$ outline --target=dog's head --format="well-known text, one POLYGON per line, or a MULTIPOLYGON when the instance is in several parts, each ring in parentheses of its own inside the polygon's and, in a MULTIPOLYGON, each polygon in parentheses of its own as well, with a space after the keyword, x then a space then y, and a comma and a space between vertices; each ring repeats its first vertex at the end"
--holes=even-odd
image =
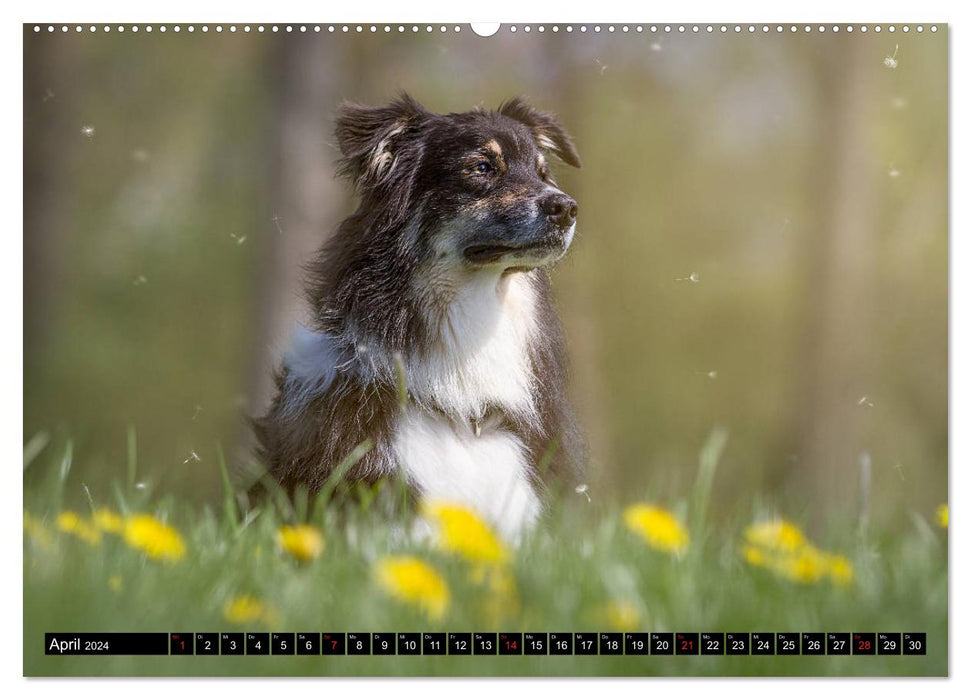
POLYGON ((342 104, 336 130, 342 156, 341 171, 352 179, 362 197, 361 215, 373 218, 374 228, 398 235, 398 244, 419 257, 430 255, 443 264, 470 269, 533 269, 561 258, 574 238, 578 203, 558 188, 550 173, 548 157, 553 156, 574 167, 581 167, 573 141, 552 115, 535 109, 517 97, 494 111, 479 110, 443 115, 432 113, 406 95, 382 108, 342 104))

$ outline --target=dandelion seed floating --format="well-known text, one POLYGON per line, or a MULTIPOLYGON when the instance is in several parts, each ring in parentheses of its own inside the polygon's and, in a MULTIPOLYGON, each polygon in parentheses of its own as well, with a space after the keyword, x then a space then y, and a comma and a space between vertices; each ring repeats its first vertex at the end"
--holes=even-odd
POLYGON ((891 167, 888 171, 888 176, 891 178, 895 179, 899 177, 900 175, 900 171, 894 167, 892 165, 891 167))
POLYGON ((231 233, 230 236, 236 243, 238 245, 242 245, 246 240, 248 236, 242 235, 244 236, 239 236, 235 233, 231 233))
POLYGON ((203 409, 204 408, 200 405, 196 405, 194 409, 194 413, 191 419, 193 421, 195 421, 199 414, 203 409))
POLYGON ((42 102, 47 102, 55 97, 54 92, 50 88, 46 88, 45 93, 42 99, 42 102))
POLYGON ((575 489, 575 493, 585 496, 589 504, 592 500, 588 492, 588 484, 579 484, 575 489))
POLYGON ((716 379, 718 375, 717 371, 713 370, 707 373, 708 378, 712 379, 716 379))
POLYGON ((148 282, 147 278, 143 275, 139 275, 133 282, 133 286, 140 286, 145 284, 148 282))
POLYGON ((677 282, 686 282, 697 283, 700 279, 697 273, 693 272, 687 277, 674 279, 677 282))
POLYGON ((275 214, 272 218, 272 220, 276 228, 278 233, 282 235, 283 231, 280 222, 280 216, 275 214))
POLYGON ((898 66, 898 62, 896 58, 899 47, 899 44, 895 46, 894 53, 890 56, 885 56, 883 63, 887 68, 894 69, 898 66))
POLYGON ((858 400, 857 405, 863 406, 869 408, 874 407, 874 404, 870 401, 866 395, 864 395, 858 400))
POLYGON ((197 462, 201 462, 201 459, 194 450, 190 451, 190 455, 187 459, 183 461, 183 464, 187 464, 191 461, 197 462))
POLYGON ((85 125, 81 127, 80 132, 81 134, 89 139, 92 139, 96 131, 94 126, 90 125, 85 125))

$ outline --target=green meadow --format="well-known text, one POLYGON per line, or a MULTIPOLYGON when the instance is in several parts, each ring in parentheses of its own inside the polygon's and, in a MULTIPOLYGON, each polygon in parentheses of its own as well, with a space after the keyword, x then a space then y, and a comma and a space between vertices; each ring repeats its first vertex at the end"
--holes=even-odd
POLYGON ((939 676, 948 674, 947 531, 933 514, 909 513, 909 521, 892 533, 869 530, 864 522, 833 522, 812 545, 846 559, 852 575, 842 582, 810 572, 800 580, 770 567, 752 565, 744 557, 746 528, 782 515, 766 508, 755 495, 728 517, 709 515, 710 489, 726 434, 715 431, 700 452, 694 483, 679 501, 659 505, 672 515, 690 540, 678 553, 656 546, 625 525, 622 502, 605 503, 582 492, 555 501, 540 526, 492 568, 443 550, 434 539, 404 536, 405 515, 388 515, 396 497, 393 485, 346 498, 276 498, 244 511, 241 497, 228 488, 221 503, 197 506, 154 491, 139 480, 135 451, 111 493, 95 494, 71 477, 72 447, 27 445, 24 467, 32 485, 25 492, 24 583, 24 674, 34 676, 144 675, 471 676, 939 676), (45 656, 43 632, 311 632, 596 632, 621 630, 663 632, 925 632, 927 655, 911 656, 225 656, 45 656), (382 562, 401 555, 418 559, 446 586, 432 595, 439 611, 393 594, 375 574, 382 562), (125 533, 96 528, 94 514, 110 512, 124 519, 141 512, 176 531, 180 547, 161 537, 158 547, 134 543, 125 533), (298 559, 298 550, 281 546, 279 527, 304 523, 323 535, 322 551, 298 559), (75 511, 88 530, 63 517, 65 496, 80 490, 89 510, 75 511))

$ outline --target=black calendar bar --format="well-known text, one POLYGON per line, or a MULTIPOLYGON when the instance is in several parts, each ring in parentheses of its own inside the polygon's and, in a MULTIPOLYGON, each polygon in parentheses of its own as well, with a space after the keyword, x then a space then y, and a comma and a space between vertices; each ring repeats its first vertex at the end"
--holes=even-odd
POLYGON ((178 656, 242 655, 276 657, 283 664, 287 657, 312 655, 361 656, 399 655, 474 656, 492 655, 515 656, 603 656, 612 655, 645 656, 737 655, 742 656, 826 656, 927 655, 926 633, 908 632, 809 632, 702 632, 629 632, 624 634, 611 632, 504 632, 373 632, 272 632, 223 633, 211 632, 175 632, 171 633, 45 633, 45 655, 155 655, 178 656))
POLYGON ((164 633, 45 633, 45 654, 50 655, 168 655, 170 634, 164 633))

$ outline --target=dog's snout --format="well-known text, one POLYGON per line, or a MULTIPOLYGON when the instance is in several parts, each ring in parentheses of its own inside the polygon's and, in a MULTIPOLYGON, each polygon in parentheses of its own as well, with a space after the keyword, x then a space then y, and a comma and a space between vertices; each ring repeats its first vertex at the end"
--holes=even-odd
POLYGON ((540 205, 543 212, 548 218, 560 227, 565 228, 571 226, 575 221, 577 216, 578 208, 576 201, 567 195, 562 193, 554 193, 548 195, 542 199, 540 205))

